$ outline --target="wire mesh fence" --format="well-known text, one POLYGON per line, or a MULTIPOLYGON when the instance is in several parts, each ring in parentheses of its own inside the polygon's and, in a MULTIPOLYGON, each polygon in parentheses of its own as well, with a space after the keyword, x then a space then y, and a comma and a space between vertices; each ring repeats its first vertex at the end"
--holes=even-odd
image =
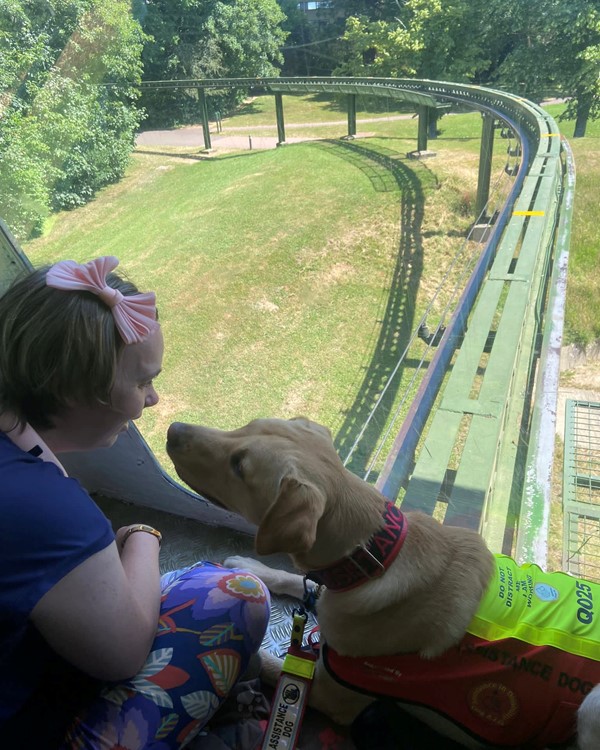
POLYGON ((600 581, 600 403, 586 401, 568 400, 566 406, 564 473, 563 477, 564 535, 563 559, 564 569, 573 574, 587 579, 600 581))

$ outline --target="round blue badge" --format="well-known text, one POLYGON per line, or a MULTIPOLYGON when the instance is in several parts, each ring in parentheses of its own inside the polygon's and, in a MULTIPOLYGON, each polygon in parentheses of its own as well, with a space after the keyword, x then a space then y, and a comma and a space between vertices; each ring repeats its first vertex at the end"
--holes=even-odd
POLYGON ((535 595, 542 601, 548 602, 557 600, 560 595, 558 590, 551 585, 542 583, 537 583, 534 588, 535 595))

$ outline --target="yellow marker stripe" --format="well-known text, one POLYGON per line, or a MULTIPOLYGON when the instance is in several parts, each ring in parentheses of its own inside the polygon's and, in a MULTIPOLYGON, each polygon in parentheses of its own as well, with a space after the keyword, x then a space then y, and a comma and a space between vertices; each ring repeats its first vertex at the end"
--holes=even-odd
POLYGON ((315 661, 304 658, 294 656, 288 653, 284 659, 282 670, 290 674, 307 679, 312 679, 315 671, 315 661))
POLYGON ((547 134, 542 134, 541 137, 560 137, 560 133, 545 133, 547 134))
POLYGON ((533 211, 517 210, 513 212, 514 217, 515 216, 544 216, 546 212, 542 211, 533 211))

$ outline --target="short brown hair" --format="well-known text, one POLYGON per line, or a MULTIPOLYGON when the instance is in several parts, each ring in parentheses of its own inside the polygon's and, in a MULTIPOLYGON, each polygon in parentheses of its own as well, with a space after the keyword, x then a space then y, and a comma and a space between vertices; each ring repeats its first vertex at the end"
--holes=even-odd
MULTIPOLYGON (((118 356, 125 344, 115 326, 111 309, 92 293, 84 291, 64 291, 46 286, 46 275, 50 265, 29 273, 15 282, 0 299, 0 412, 8 411, 14 414, 20 425, 28 422, 35 428, 53 428, 52 418, 72 403, 109 403, 111 390, 115 380, 118 356)), ((138 293, 136 285, 111 272, 105 282, 126 296, 138 293)))

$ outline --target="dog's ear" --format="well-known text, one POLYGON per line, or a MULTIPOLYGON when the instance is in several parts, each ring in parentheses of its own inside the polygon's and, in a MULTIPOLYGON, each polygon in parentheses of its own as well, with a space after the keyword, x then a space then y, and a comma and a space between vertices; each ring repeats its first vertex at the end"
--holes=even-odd
POLYGON ((255 541, 257 553, 263 555, 281 552, 295 554, 307 552, 315 543, 317 523, 325 511, 325 496, 315 485, 301 481, 292 476, 285 476, 281 482, 277 499, 269 509, 259 526, 255 541))

